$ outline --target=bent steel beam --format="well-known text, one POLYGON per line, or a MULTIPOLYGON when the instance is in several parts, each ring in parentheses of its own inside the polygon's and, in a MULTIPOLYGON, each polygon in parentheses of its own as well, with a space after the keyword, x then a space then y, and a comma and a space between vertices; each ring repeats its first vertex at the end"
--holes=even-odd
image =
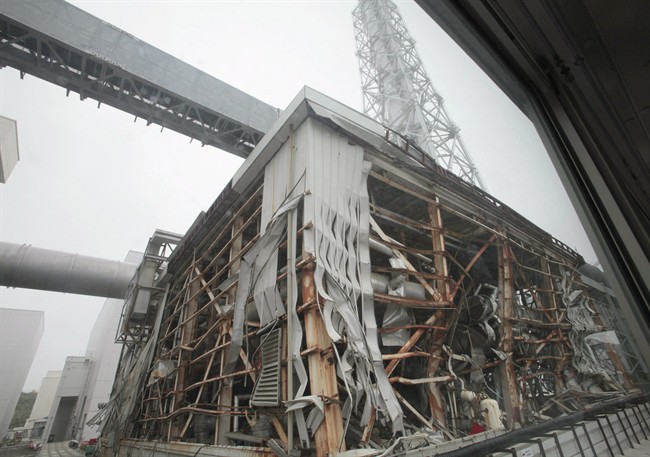
POLYGON ((138 265, 128 263, 69 253, 38 248, 26 244, 21 245, 4 242, 0 242, 0 285, 8 287, 34 289, 120 299, 124 299, 129 285, 136 271, 138 265))

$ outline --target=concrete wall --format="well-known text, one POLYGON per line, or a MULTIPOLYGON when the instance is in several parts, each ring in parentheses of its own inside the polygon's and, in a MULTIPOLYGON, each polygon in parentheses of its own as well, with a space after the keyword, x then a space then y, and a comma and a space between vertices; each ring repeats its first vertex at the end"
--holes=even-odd
POLYGON ((48 371, 45 377, 44 377, 38 390, 38 394, 29 417, 25 424, 25 428, 32 431, 29 438, 39 438, 42 434, 46 422, 56 396, 57 391, 60 381, 62 375, 62 371, 48 371))
POLYGON ((18 401, 44 330, 44 313, 40 311, 21 310, 5 308, 0 308, 0 440, 6 434, 18 401))

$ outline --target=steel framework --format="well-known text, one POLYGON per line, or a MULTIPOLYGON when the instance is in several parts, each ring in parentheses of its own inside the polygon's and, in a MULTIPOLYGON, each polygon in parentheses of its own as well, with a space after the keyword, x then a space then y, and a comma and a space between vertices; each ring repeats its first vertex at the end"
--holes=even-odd
POLYGON ((286 109, 279 124, 207 211, 197 221, 157 270, 152 285, 136 278, 141 291, 153 290, 149 306, 125 305, 126 327, 134 341, 123 353, 110 402, 103 414, 105 444, 122 457, 135 449, 149 448, 153 457, 185 456, 209 449, 216 456, 311 454, 320 457, 372 447, 386 455, 433 455, 441 445, 457 446, 464 439, 482 439, 568 413, 634 389, 637 381, 600 317, 598 296, 583 280, 576 267, 584 262, 578 254, 488 194, 446 170, 406 138, 317 93, 307 90, 286 109))
POLYGON ((64 87, 68 93, 77 92, 82 100, 89 98, 131 114, 146 121, 147 125, 156 124, 243 158, 247 156, 278 117, 278 110, 255 98, 169 55, 126 32, 62 0, 3 2, 0 14, 0 67, 9 66, 20 71, 64 87))
POLYGON ((487 189, 459 133, 460 129, 451 119, 444 105, 442 96, 437 92, 431 82, 415 47, 415 42, 409 33, 395 4, 389 0, 361 0, 353 12, 355 32, 362 84, 364 112, 388 127, 408 137, 433 157, 439 164, 471 183, 487 189))

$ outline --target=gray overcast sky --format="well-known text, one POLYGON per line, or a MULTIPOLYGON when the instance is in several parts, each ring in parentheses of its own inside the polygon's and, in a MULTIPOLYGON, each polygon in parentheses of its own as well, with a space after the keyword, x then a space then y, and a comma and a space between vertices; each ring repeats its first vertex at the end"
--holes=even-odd
MULTIPOLYGON (((0 185, 0 240, 113 259, 123 259, 128 250, 142 250, 155 228, 184 233, 200 211, 208 207, 241 163, 240 159, 188 139, 140 120, 134 123, 132 116, 88 99, 82 102, 75 93, 66 98, 65 90, 27 75, 22 81, 15 69, 7 68, 0 70, 0 114, 17 120, 21 159, 6 185, 0 185)), ((361 111, 361 95, 351 14, 355 1, 221 1, 87 0, 71 2, 92 14, 274 106, 284 108, 305 84, 361 111)), ((409 0, 397 2, 435 87, 439 90, 492 194, 581 253, 588 262, 597 260, 532 125, 434 22, 409 0)), ((82 355, 93 324, 103 303, 103 299, 7 288, 0 288, 1 307, 45 310, 45 332, 24 390, 37 389, 46 371, 62 369, 66 355, 82 355)))

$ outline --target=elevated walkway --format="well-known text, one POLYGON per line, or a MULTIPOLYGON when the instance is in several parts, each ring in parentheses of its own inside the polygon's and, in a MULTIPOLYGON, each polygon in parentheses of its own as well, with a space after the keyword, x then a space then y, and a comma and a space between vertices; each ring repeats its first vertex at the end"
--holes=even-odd
POLYGON ((176 58, 156 48, 128 33, 62 0, 25 0, 18 2, 3 2, 0 14, 0 67, 9 66, 63 87, 68 91, 79 93, 82 100, 88 97, 144 119, 149 124, 154 123, 241 157, 246 157, 277 119, 279 110, 176 58))

